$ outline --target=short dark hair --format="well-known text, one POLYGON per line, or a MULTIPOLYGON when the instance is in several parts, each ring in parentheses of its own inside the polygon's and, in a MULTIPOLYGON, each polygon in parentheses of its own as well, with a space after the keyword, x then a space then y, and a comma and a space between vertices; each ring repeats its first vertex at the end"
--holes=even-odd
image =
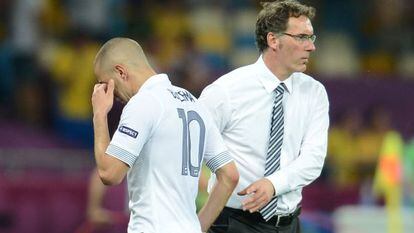
POLYGON ((256 25, 256 42, 258 49, 262 52, 268 48, 267 39, 267 34, 270 32, 280 33, 285 31, 287 28, 287 23, 290 17, 299 17, 303 15, 312 20, 315 15, 315 8, 310 6, 305 5, 295 0, 279 0, 281 1, 267 2, 262 2, 261 4, 263 8, 259 13, 257 18, 256 25))

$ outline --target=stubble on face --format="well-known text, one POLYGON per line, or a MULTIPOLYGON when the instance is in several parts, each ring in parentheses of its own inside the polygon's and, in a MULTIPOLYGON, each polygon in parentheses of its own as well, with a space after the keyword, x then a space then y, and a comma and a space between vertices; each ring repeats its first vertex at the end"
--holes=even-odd
MULTIPOLYGON (((284 48, 284 52, 287 63, 287 68, 292 72, 303 72, 306 70, 310 54, 314 49, 314 45, 309 41, 302 42, 298 41, 294 38, 287 36, 284 37, 279 46, 281 50, 284 48)), ((309 35, 313 35, 313 28, 311 23, 309 19, 305 16, 301 16, 297 18, 293 17, 289 18, 288 25, 286 32, 293 35, 305 34, 309 35)))

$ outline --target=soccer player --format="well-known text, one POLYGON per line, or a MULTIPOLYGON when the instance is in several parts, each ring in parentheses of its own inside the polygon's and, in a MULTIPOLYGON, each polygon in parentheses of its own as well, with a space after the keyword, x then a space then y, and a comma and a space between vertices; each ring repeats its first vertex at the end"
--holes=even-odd
POLYGON ((95 135, 95 156, 98 172, 103 183, 110 185, 119 184, 127 174, 129 198, 130 217, 128 232, 147 233, 164 232, 175 233, 189 232, 194 233, 206 231, 220 212, 238 181, 238 173, 216 127, 210 118, 206 109, 186 90, 172 85, 166 74, 157 74, 148 63, 145 54, 138 43, 128 38, 114 38, 104 44, 95 58, 94 71, 99 83, 95 85, 92 97, 94 131, 95 135), (218 178, 209 198, 197 217, 195 202, 202 159, 218 178), (127 104, 123 110, 118 128, 110 142, 108 128, 106 117, 112 106, 114 95, 127 104))

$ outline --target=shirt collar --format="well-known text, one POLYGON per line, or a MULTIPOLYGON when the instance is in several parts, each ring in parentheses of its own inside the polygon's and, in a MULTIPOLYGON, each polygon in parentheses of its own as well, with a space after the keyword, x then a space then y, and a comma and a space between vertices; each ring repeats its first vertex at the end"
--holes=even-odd
POLYGON ((140 89, 141 90, 149 89, 159 84, 164 84, 171 85, 171 83, 167 75, 162 73, 163 74, 157 74, 152 76, 146 80, 143 84, 140 89))
MULTIPOLYGON (((261 55, 255 64, 258 68, 259 72, 259 79, 264 87, 268 93, 272 93, 278 86, 281 82, 269 69, 265 64, 262 57, 261 55)), ((293 74, 292 74, 285 80, 283 82, 285 85, 287 90, 286 90, 290 95, 292 92, 292 80, 293 74)))

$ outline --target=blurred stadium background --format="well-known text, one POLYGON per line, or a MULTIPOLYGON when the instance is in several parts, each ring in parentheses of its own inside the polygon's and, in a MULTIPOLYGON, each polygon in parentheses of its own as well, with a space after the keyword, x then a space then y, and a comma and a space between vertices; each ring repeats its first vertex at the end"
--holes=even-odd
MULTIPOLYGON (((99 46, 108 39, 117 36, 128 36, 140 42, 157 70, 169 74, 174 83, 185 87, 198 96, 204 87, 229 70, 256 61, 258 54, 254 42, 254 26, 260 2, 251 0, 74 0, 0 0, 0 232, 11 233, 74 233, 85 219, 88 178, 94 166, 90 99, 93 83, 92 61, 99 46)), ((317 16, 313 24, 317 38, 315 52, 307 72, 326 85, 331 105, 331 123, 328 156, 321 177, 304 191, 302 222, 304 233, 403 232, 414 232, 414 26, 414 0, 310 0, 305 2, 317 8, 317 16)), ((124 207, 124 191, 121 186, 109 190, 105 199, 106 208, 121 212, 124 207)), ((116 224, 94 232, 125 232, 125 224, 116 224)), ((116 106, 111 123, 113 128, 122 106, 116 106)))

